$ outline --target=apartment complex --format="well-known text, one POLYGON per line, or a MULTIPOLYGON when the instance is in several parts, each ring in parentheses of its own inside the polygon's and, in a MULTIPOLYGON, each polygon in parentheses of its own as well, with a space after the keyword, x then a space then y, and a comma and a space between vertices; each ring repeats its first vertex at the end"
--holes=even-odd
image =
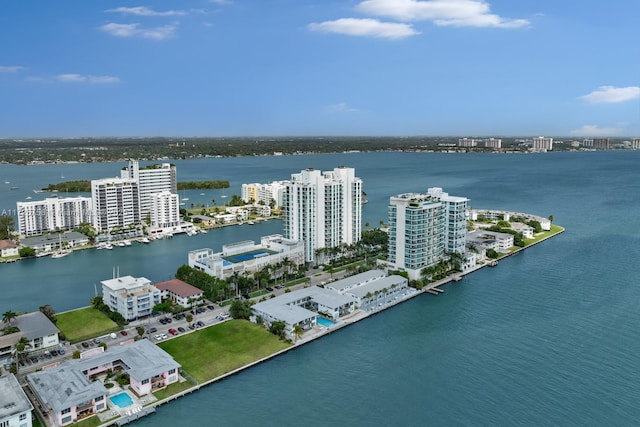
POLYGON ((441 202, 443 206, 443 214, 445 218, 444 226, 445 240, 444 238, 445 250, 448 253, 455 253, 462 254, 465 252, 466 230, 466 212, 469 199, 463 197, 451 196, 438 187, 428 188, 427 195, 431 196, 432 200, 441 202))
POLYGON ((152 282, 144 277, 136 278, 129 276, 124 276, 107 280, 101 281, 102 289, 103 301, 111 310, 119 313, 128 321, 134 320, 140 317, 146 316, 151 314, 153 307, 161 302, 161 291, 150 283, 152 282))
POLYGON ((499 149, 501 148, 502 140, 498 138, 489 138, 484 140, 484 144, 485 148, 499 149))
POLYGON ((389 212, 389 250, 388 263, 391 268, 407 271, 411 279, 418 279, 422 268, 436 264, 445 255, 445 211, 443 202, 433 198, 429 195, 416 193, 407 193, 390 197, 389 212))
POLYGON ((84 223, 91 223, 91 198, 87 197, 76 197, 54 198, 53 197, 38 201, 17 202, 18 226, 19 231, 22 236, 29 236, 40 235, 44 233, 57 231, 72 230, 84 223))
POLYGON ((270 206, 272 203, 275 208, 280 207, 282 200, 282 195, 286 182, 287 181, 274 181, 267 184, 256 183, 242 184, 241 193, 241 197, 245 203, 249 203, 252 201, 255 203, 263 203, 270 206))
MULTIPOLYGON (((176 167, 168 163, 159 164, 155 164, 140 168, 138 160, 130 160, 127 167, 121 171, 121 178, 134 180, 138 183, 140 214, 141 220, 149 220, 153 221, 153 214, 155 205, 154 194, 167 192, 177 195, 177 178, 176 167)), ((178 211, 179 202, 176 197, 175 204, 175 210, 178 211)))
POLYGON ((632 139, 631 148, 634 149, 640 149, 640 138, 634 138, 632 139))
POLYGON ((172 193, 168 190, 150 194, 151 204, 150 211, 149 213, 150 225, 155 228, 168 228, 177 226, 181 223, 179 208, 179 199, 178 194, 172 193))
POLYGON ((214 253, 213 249, 207 248, 193 250, 188 253, 188 266, 197 269, 217 278, 224 279, 230 277, 235 273, 252 274, 270 265, 275 265, 286 259, 293 265, 298 266, 304 264, 304 245, 302 241, 284 239, 282 235, 262 236, 260 244, 256 244, 252 241, 244 241, 231 244, 223 245, 222 252, 214 253))
POLYGON ((314 262, 316 249, 336 247, 343 243, 352 244, 358 241, 361 236, 362 220, 362 180, 355 176, 355 169, 346 167, 339 167, 331 171, 322 172, 314 169, 307 169, 291 176, 291 180, 286 182, 283 193, 283 205, 284 235, 287 239, 298 240, 304 242, 305 262, 314 262))
POLYGON ((458 141, 458 147, 464 147, 468 148, 477 147, 478 143, 479 142, 475 139, 469 138, 460 138, 458 141))
POLYGON ((533 138, 532 143, 532 149, 535 151, 549 151, 553 150, 553 138, 549 137, 540 136, 540 137, 533 138))
POLYGON ((140 211, 139 186, 136 180, 129 178, 106 178, 108 179, 91 180, 92 202, 92 222, 94 227, 100 232, 109 231, 115 228, 123 228, 133 225, 139 225, 141 220, 140 211))
POLYGON ((582 143, 583 147, 588 148, 592 148, 600 150, 606 150, 610 149, 610 138, 585 138, 582 143))

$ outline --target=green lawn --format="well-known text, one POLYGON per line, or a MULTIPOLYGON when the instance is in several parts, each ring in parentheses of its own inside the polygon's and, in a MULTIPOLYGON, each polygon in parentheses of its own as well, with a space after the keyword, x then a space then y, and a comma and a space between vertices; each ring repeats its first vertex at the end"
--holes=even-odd
POLYGON ((265 330, 264 328, 245 320, 230 320, 159 344, 159 346, 173 356, 176 361, 181 364, 183 369, 201 383, 214 378, 291 346, 265 330))
POLYGON ((527 245, 529 245, 536 242, 544 239, 561 232, 564 231, 564 228, 560 226, 555 225, 551 225, 551 229, 550 231, 546 231, 539 233, 535 234, 533 239, 524 239, 527 245))
POLYGON ((118 330, 118 325, 98 310, 90 307, 58 314, 56 316, 57 320, 56 325, 67 338, 69 341, 74 342, 102 335, 118 330))

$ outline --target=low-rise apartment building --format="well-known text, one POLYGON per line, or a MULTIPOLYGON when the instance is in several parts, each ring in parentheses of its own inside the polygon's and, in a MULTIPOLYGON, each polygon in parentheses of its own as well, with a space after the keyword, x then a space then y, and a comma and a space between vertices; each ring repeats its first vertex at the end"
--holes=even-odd
POLYGON ((137 278, 130 276, 124 276, 106 280, 101 282, 102 288, 103 301, 111 310, 119 313, 128 321, 134 320, 140 317, 150 315, 154 306, 161 302, 161 291, 151 284, 150 280, 143 277, 137 278))

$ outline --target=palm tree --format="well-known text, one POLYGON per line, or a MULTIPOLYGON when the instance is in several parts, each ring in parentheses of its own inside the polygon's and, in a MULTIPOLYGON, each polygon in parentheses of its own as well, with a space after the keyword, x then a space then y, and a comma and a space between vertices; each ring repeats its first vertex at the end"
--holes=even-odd
POLYGON ((304 332, 304 329, 298 324, 296 324, 293 328, 292 332, 296 338, 296 340, 300 338, 304 332))
POLYGON ((31 347, 29 339, 23 336, 20 339, 16 344, 15 347, 16 354, 18 361, 23 361, 25 360, 28 353, 28 349, 31 347))
POLYGON ((16 313, 11 310, 7 310, 3 315, 3 323, 8 323, 10 327, 11 325, 11 321, 17 318, 17 313, 16 313))

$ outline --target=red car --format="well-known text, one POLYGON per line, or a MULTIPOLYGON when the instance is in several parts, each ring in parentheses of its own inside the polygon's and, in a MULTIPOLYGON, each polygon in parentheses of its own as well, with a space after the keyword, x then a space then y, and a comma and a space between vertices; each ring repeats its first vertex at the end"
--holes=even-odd
POLYGON ((127 336, 128 334, 126 330, 122 330, 121 332, 120 330, 121 335, 123 336, 127 336))
POLYGON ((178 331, 176 329, 172 328, 171 328, 167 331, 172 335, 177 335, 178 333, 178 331))

